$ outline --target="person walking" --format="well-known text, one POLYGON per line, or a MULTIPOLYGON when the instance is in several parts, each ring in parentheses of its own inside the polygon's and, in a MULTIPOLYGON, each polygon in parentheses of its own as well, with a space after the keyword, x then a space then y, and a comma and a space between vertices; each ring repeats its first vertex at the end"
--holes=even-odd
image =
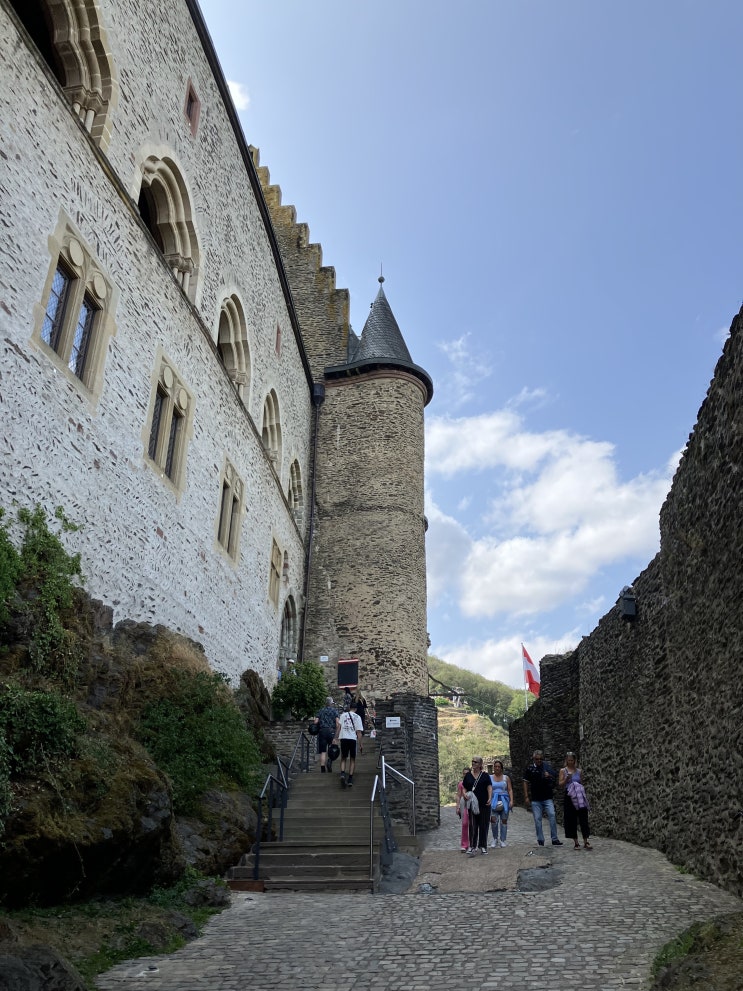
POLYGON ((491 848, 506 846, 507 826, 510 809, 513 804, 513 796, 512 785, 510 777, 504 773, 503 762, 497 759, 493 763, 493 771, 491 775, 492 791, 492 798, 490 819, 492 834, 491 848))
POLYGON ((345 702, 343 711, 336 721, 336 736, 339 740, 341 751, 341 771, 340 782, 342 788, 352 787, 358 745, 359 752, 363 752, 362 738, 363 734, 363 725, 359 716, 351 707, 351 702, 345 702), (346 777, 346 765, 348 761, 348 777, 346 777))
POLYGON ((332 773, 332 762, 328 756, 328 748, 335 738, 336 726, 339 713, 335 706, 332 696, 327 696, 324 707, 319 710, 314 721, 318 724, 317 745, 317 751, 320 756, 321 773, 332 773))
POLYGON ((542 749, 533 751, 532 763, 524 770, 523 779, 524 802, 527 808, 531 808, 535 826, 537 841, 540 846, 544 846, 543 826, 542 822, 544 813, 548 816, 552 844, 556 846, 563 845, 558 836, 553 797, 554 788, 557 777, 553 767, 545 761, 542 749))
POLYGON ((469 847, 467 851, 467 856, 475 856, 478 850, 482 855, 486 855, 488 851, 487 847, 492 793, 492 784, 489 775, 483 770, 483 757, 474 757, 472 763, 472 768, 463 779, 464 796, 466 801, 469 815, 469 847))
POLYGON ((470 849, 469 836, 469 815, 464 794, 463 779, 470 771, 470 767, 465 767, 462 773, 462 779, 458 782, 457 789, 457 814, 461 821, 461 848, 462 852, 466 852, 470 849))
POLYGON ((592 846, 589 840, 590 833, 588 816, 589 806, 585 790, 583 771, 578 765, 576 756, 574 752, 567 752, 565 760, 565 766, 560 769, 558 782, 561 787, 565 787, 564 800, 564 827, 566 839, 573 839, 575 850, 580 850, 580 844, 577 837, 579 824, 585 849, 591 850, 592 846))
POLYGON ((366 732, 366 721, 367 709, 368 707, 365 699, 362 693, 358 689, 355 698, 355 710, 362 722, 362 732, 366 732))

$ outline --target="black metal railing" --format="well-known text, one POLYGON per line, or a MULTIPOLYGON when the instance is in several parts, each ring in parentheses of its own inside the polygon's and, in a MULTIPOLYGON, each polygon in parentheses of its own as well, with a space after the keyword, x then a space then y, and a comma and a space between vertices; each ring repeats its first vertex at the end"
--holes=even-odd
POLYGON ((292 769, 297 765, 300 772, 309 772, 310 737, 302 730, 299 735, 291 756, 288 760, 281 756, 277 756, 276 773, 271 772, 267 775, 262 789, 257 798, 257 826, 254 856, 253 877, 257 880, 260 875, 261 843, 265 827, 265 842, 274 842, 273 829, 274 809, 279 809, 279 820, 277 841, 282 843, 284 831, 284 814, 288 801, 292 769), (267 817, 264 825, 264 802, 267 802, 267 817))

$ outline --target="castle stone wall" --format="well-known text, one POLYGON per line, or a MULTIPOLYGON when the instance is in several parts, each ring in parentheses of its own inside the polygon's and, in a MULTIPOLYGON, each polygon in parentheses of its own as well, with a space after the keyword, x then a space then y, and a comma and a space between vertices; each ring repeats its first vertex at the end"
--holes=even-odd
MULTIPOLYGON (((660 515, 661 547, 658 555, 632 585, 637 599, 637 617, 628 621, 615 605, 567 661, 580 688, 551 702, 547 692, 512 729, 512 742, 518 747, 527 735, 549 740, 549 755, 556 759, 579 737, 579 758, 587 773, 593 827, 598 833, 656 847, 689 870, 739 894, 743 893, 743 819, 735 816, 743 806, 743 628, 740 604, 743 598, 743 402, 743 322, 740 314, 734 321, 706 399, 660 515), (577 704, 578 720, 572 727, 561 722, 577 704), (565 732, 565 744, 558 745, 558 732, 565 732)), ((543 686, 549 688, 552 666, 543 667, 543 686)))
POLYGON ((304 543, 285 498, 291 460, 298 457, 304 479, 308 478, 311 411, 309 384, 277 274, 270 242, 206 59, 184 3, 154 4, 104 2, 99 5, 122 85, 106 164, 73 115, 36 51, 26 45, 10 12, 0 3, 0 117, 3 121, 0 220, 4 232, 0 252, 0 395, 4 428, 0 440, 0 491, 3 503, 59 505, 83 528, 65 542, 81 554, 89 592, 113 607, 114 617, 163 624, 202 643, 212 664, 235 679, 250 666, 269 684, 274 680, 283 605, 290 594, 301 604, 304 569, 304 543), (113 287, 113 333, 104 356, 100 396, 90 395, 56 367, 49 355, 31 339, 46 304, 44 286, 57 255, 52 240, 62 221, 70 223, 113 287), (141 223, 127 190, 136 201, 143 149, 156 149, 178 161, 190 189, 202 271, 195 306, 186 298, 141 223), (161 355, 167 358, 192 396, 193 419, 183 490, 178 492, 146 459, 148 411, 161 355), (213 346, 221 298, 238 291, 245 307, 252 363, 251 387, 242 404, 213 346), (246 485, 238 562, 231 561, 216 542, 224 459, 228 458, 246 485), (263 400, 271 387, 278 393, 283 427, 283 459, 274 467, 260 441, 263 400), (277 607, 268 597, 270 554, 273 539, 288 558, 277 607), (182 110, 189 76, 203 102, 199 128, 193 138, 182 110), (275 350, 276 323, 285 328, 280 355, 275 350))

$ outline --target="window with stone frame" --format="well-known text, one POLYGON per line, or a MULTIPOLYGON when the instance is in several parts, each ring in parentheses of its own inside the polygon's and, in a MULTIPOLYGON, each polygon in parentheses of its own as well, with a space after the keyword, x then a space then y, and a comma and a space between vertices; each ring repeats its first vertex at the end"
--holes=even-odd
POLYGON ((119 85, 116 68, 111 53, 112 49, 100 16, 99 4, 94 0, 75 0, 74 4, 67 0, 10 0, 11 5, 27 33, 62 89, 74 112, 93 139, 103 150, 107 149, 111 136, 111 114, 118 100, 119 85))
POLYGON ((269 582, 269 597, 274 606, 278 607, 280 586, 282 567, 282 554, 274 538, 272 541, 269 582))
POLYGON ((43 311, 39 310, 32 338, 62 373, 84 391, 95 396, 99 395, 108 339, 114 331, 113 312, 116 294, 111 283, 104 275, 96 259, 70 224, 63 217, 50 242, 56 250, 45 284, 43 311))
POLYGON ((284 605, 280 635, 279 670, 285 670, 289 662, 296 660, 298 644, 298 626, 296 605, 293 596, 289 595, 284 605))
POLYGON ((262 441, 278 473, 281 469, 282 445, 282 431, 278 399, 275 390, 271 389, 264 402, 262 432, 262 441))
POLYGON ((200 250, 193 218, 190 193, 183 175, 173 159, 150 155, 141 163, 142 179, 138 197, 138 207, 142 221, 149 231, 157 247, 176 280, 191 301, 196 302, 200 260, 200 250))
POLYGON ((190 78, 188 79, 186 90, 186 95, 184 105, 184 115, 189 124, 191 135, 195 136, 198 126, 201 107, 201 103, 190 78))
POLYGON ((182 489, 185 479, 185 468, 188 443, 191 433, 191 418, 194 404, 192 397, 177 375, 169 361, 162 359, 159 364, 157 380, 154 386, 147 426, 146 457, 178 490, 182 489))
POLYGON ((303 491, 301 475, 301 469, 298 461, 295 459, 292 463, 290 469, 290 473, 288 497, 288 502, 297 526, 301 527, 303 520, 303 491))
POLYGON ((226 461, 222 476, 222 483, 217 535, 218 542, 221 546, 233 560, 237 560, 243 506, 244 490, 243 482, 230 462, 226 461))

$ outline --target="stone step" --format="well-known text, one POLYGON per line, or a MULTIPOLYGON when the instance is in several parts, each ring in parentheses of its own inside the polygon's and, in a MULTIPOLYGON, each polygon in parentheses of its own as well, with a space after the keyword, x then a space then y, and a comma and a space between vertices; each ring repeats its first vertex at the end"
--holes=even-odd
POLYGON ((313 878, 288 877, 272 879, 268 878, 264 879, 264 890, 311 891, 319 892, 332 890, 339 891, 367 891, 374 890, 375 880, 370 879, 367 872, 366 876, 350 877, 342 877, 320 876, 313 878))
MULTIPOLYGON (((280 849, 285 844, 271 844, 261 848, 260 861, 261 868, 285 867, 287 864, 305 868, 329 867, 328 873, 333 873, 336 868, 353 868, 369 866, 369 848, 360 846, 356 850, 343 852, 326 849, 320 852, 296 851, 291 852, 280 849)), ((251 864, 244 867, 236 867, 231 869, 231 876, 252 876, 247 873, 253 869, 251 864)))

